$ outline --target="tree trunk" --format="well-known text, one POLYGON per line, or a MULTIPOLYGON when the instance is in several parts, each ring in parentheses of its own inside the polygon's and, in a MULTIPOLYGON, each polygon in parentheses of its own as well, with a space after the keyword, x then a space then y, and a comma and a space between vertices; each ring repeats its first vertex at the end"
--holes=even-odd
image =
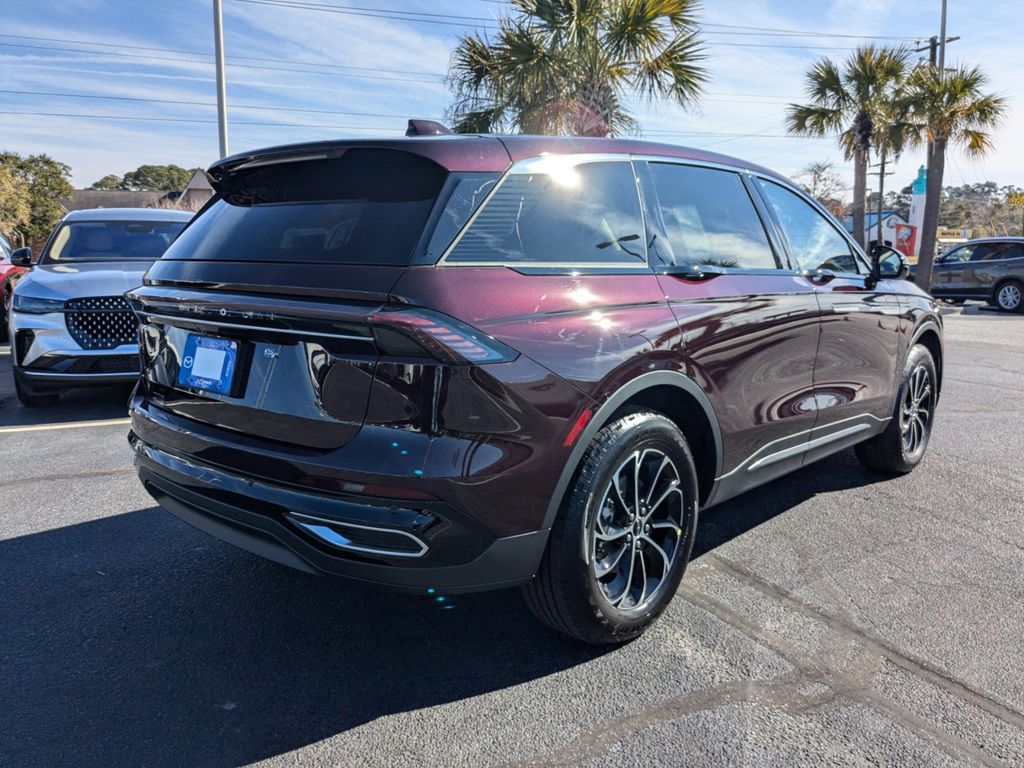
POLYGON ((866 178, 868 157, 867 150, 861 147, 857 147, 854 152, 854 182, 852 212, 852 233, 856 241, 862 248, 866 248, 865 237, 866 178))
POLYGON ((932 268, 935 256, 939 213, 943 180, 946 139, 937 139, 933 145, 933 150, 928 165, 926 196, 920 243, 920 248, 915 280, 918 286, 930 293, 932 282, 932 268))

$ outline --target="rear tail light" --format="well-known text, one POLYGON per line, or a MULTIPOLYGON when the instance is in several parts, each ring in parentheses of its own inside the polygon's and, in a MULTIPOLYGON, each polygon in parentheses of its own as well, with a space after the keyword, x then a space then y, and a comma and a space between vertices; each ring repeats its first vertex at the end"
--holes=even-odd
POLYGON ((441 314, 421 309, 378 310, 370 319, 378 347, 386 354, 400 356, 425 352, 440 361, 451 364, 484 364, 512 361, 519 355, 516 351, 487 335, 461 322, 441 314))

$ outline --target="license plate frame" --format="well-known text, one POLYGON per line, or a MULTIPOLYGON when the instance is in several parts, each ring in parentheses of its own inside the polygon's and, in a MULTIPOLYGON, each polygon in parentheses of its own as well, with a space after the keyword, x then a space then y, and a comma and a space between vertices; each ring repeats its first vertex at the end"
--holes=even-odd
POLYGON ((177 379, 179 385, 195 391, 230 396, 234 395, 241 378, 239 370, 241 360, 242 345, 239 341, 218 336, 198 333, 188 333, 183 349, 177 379))

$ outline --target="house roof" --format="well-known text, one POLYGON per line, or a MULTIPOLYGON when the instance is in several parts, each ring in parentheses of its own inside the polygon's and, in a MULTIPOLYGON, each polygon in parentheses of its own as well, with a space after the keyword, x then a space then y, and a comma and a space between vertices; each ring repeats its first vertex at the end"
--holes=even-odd
POLYGON ((72 211, 86 209, 128 207, 141 208, 152 207, 158 204, 166 193, 157 191, 101 190, 84 189, 73 191, 70 197, 61 199, 61 203, 66 211, 72 211))

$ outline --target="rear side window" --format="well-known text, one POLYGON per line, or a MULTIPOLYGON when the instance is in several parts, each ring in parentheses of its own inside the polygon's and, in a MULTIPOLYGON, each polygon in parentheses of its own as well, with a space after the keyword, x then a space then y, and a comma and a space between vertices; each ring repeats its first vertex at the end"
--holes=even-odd
POLYGON ((258 166, 233 173, 224 183, 223 196, 192 223, 166 253, 166 259, 304 262, 380 265, 408 265, 448 173, 434 162, 407 152, 376 149, 348 149, 341 156, 258 166))
POLYGON ((970 261, 985 261, 1000 260, 1008 258, 1006 245, 999 243, 992 244, 979 244, 973 251, 970 257, 970 261))
POLYGON ((667 242, 659 245, 655 238, 655 248, 662 261, 670 265, 704 264, 732 268, 761 269, 777 269, 778 265, 763 225, 745 186, 737 174, 728 171, 666 163, 650 163, 650 168, 658 202, 657 211, 667 242))
POLYGON ((830 221, 800 196, 777 184, 758 179, 758 183, 777 217, 795 259, 801 269, 810 270, 825 269, 837 272, 857 274, 865 272, 847 241, 830 221))
POLYGON ((644 230, 637 187, 631 164, 627 162, 599 162, 575 166, 558 173, 512 174, 507 177, 449 253, 446 260, 459 263, 640 264, 645 261, 644 230))

